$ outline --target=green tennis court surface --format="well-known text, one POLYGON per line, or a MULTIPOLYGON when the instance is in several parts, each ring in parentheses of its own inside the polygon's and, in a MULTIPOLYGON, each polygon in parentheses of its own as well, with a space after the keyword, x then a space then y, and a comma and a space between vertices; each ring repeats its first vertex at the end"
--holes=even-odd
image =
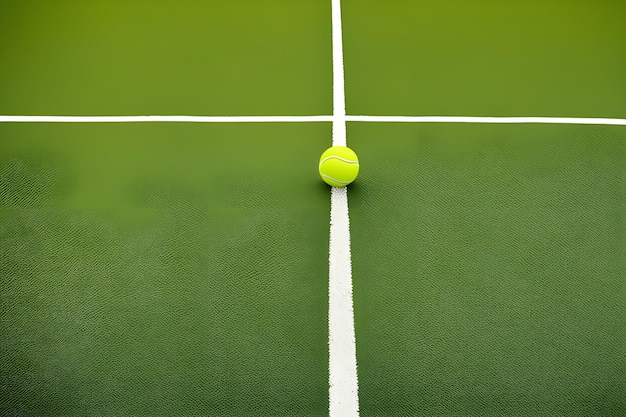
POLYGON ((603 127, 467 125, 358 125, 349 125, 349 134, 369 177, 350 189, 351 203, 357 344, 362 411, 372 415, 617 415, 624 406, 625 290, 624 269, 626 138, 624 130, 603 127), (380 148, 380 136, 391 138, 380 148))
POLYGON ((332 79, 330 53, 331 47, 330 4, 324 1, 299 1, 273 0, 260 3, 244 0, 223 2, 211 1, 119 0, 84 3, 66 0, 50 1, 4 1, 0 3, 0 84, 2 88, 0 114, 58 114, 81 115, 161 114, 223 115, 258 114, 331 114, 332 79))
MULTIPOLYGON (((0 414, 14 415, 329 415, 328 297, 329 191, 315 172, 319 154, 331 144, 331 123, 0 123, 0 414)), ((481 416, 626 415, 626 126, 526 124, 378 123, 348 122, 347 141, 361 159, 360 179, 348 187, 360 412, 364 416, 406 415, 481 416)), ((260 3, 240 0, 226 3, 192 1, 70 2, 0 2, 0 115, 332 115, 331 2, 274 0, 260 3)), ((626 118, 626 6, 621 1, 527 2, 384 2, 342 1, 347 112, 353 115, 548 116, 626 118)))

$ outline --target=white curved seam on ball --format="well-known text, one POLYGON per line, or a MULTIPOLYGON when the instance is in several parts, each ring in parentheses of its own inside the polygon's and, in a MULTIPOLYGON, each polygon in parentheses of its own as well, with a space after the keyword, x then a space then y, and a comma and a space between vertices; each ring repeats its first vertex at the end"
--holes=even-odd
POLYGON ((322 177, 329 179, 338 183, 346 185, 351 183, 349 182, 351 181, 341 181, 330 176, 325 174, 321 174, 322 177))
POLYGON ((347 163, 352 164, 358 165, 360 163, 357 161, 350 160, 337 156, 329 156, 320 161, 319 167, 320 165, 320 168, 322 164, 328 160, 333 159, 337 159, 347 163))

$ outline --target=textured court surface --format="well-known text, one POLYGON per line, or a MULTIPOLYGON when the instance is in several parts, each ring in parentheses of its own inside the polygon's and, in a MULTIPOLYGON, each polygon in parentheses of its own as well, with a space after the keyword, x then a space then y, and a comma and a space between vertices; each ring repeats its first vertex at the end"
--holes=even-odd
MULTIPOLYGON (((329 190, 316 175, 319 155, 331 142, 331 123, 259 124, 0 124, 0 415, 328 415, 328 264, 329 190)), ((362 416, 423 415, 582 415, 623 416, 626 412, 626 128, 609 126, 349 123, 346 137, 361 159, 361 176, 349 189, 360 410, 362 416)), ((57 2, 32 1, 0 2, 0 115, 332 115, 331 9, 328 1, 234 1, 220 6, 201 1, 57 2)), ((620 1, 534 1, 505 6, 500 2, 384 2, 345 0, 343 6, 347 114, 397 115, 626 117, 626 6, 620 1)))
POLYGON ((362 415, 614 415, 624 410, 626 330, 624 324, 626 228, 626 138, 624 129, 573 126, 405 125, 350 124, 349 137, 367 170, 360 182, 350 189, 352 224, 355 307, 362 415), (380 136, 390 137, 385 148, 380 147, 380 136))
POLYGON ((247 414, 324 413, 327 409, 327 272, 328 209, 327 190, 303 168, 311 155, 324 145, 329 125, 301 125, 243 126, 66 125, 46 126, 38 125, 0 126, 3 159, 1 163, 2 305, 3 411, 12 414, 247 414), (255 156, 263 149, 285 162, 272 168, 255 156), (263 144, 262 135, 273 138, 263 144))

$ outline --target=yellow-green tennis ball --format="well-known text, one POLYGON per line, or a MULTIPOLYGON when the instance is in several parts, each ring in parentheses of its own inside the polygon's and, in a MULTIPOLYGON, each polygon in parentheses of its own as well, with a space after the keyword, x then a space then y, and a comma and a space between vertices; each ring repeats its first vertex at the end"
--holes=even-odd
POLYGON ((332 186, 339 187, 345 186, 353 182, 357 177, 359 170, 359 162, 357 156, 354 151, 347 147, 343 146, 333 146, 325 151, 321 156, 319 164, 319 172, 322 179, 328 184, 332 186))

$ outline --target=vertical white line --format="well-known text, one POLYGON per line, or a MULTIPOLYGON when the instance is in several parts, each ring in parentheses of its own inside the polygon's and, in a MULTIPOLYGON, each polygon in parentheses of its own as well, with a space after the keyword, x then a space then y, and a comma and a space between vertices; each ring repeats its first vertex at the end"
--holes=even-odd
POLYGON ((352 291, 351 262, 348 205, 347 191, 346 187, 333 187, 331 193, 331 211, 329 273, 329 407, 330 417, 345 417, 358 416, 359 412, 358 395, 358 386, 352 291))
POLYGON ((346 146, 346 133, 345 118, 346 114, 345 101, 344 67, 343 60, 342 30, 341 9, 341 5, 340 0, 332 0, 332 38, 333 72, 333 145, 338 146, 346 146))
MULTIPOLYGON (((330 236, 329 249, 329 413, 331 417, 351 417, 359 415, 358 389, 352 284, 348 199, 346 187, 332 187, 331 192, 330 236)), ((333 115, 332 138, 333 146, 346 146, 346 119, 341 17, 340 0, 332 0, 332 40, 333 62, 333 115)))

